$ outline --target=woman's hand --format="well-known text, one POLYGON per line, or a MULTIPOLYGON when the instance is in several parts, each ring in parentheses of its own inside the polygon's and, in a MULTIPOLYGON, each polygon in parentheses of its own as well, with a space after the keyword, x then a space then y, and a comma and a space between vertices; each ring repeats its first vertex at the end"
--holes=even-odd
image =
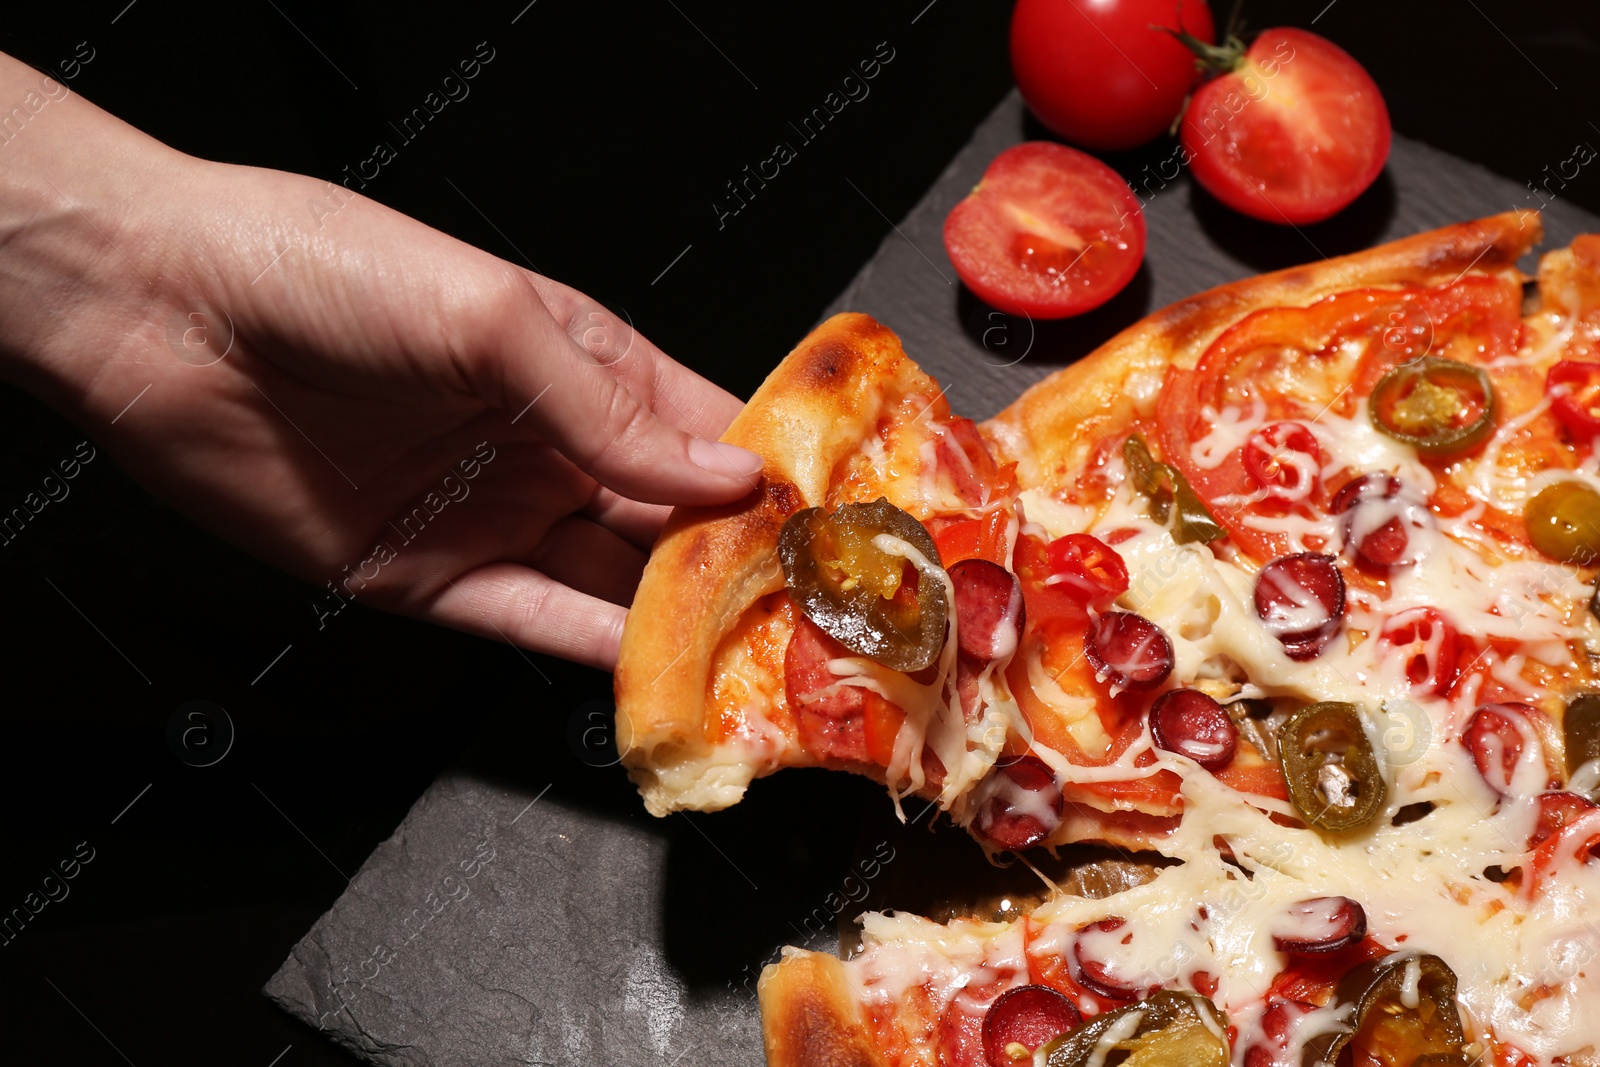
MULTIPOLYGON (((755 487, 761 463, 752 453, 714 441, 741 407, 735 398, 671 360, 614 315, 579 292, 496 258, 338 186, 291 174, 203 162, 169 150, 72 94, 48 101, 7 146, 0 181, 0 342, 6 375, 78 421, 143 485, 227 540, 341 596, 601 667, 613 665, 626 606, 670 504, 734 501, 755 487)), ((0 56, 0 101, 37 89, 43 76, 0 56)))

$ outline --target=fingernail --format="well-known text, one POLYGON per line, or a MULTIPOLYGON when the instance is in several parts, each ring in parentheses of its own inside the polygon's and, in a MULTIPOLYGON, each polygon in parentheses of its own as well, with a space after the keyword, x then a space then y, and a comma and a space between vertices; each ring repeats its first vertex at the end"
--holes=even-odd
POLYGON ((723 475, 734 475, 748 478, 760 472, 763 467, 763 460, 754 453, 735 445, 702 439, 691 439, 688 450, 692 462, 704 469, 723 475))

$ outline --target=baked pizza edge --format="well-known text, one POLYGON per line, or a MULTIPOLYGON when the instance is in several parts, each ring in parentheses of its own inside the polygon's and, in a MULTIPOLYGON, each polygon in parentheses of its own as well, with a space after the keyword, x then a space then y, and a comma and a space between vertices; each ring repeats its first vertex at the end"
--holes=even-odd
POLYGON ((766 967, 757 983, 767 1067, 886 1067, 887 1061, 878 1048, 840 960, 832 955, 788 948, 780 961, 766 967))
POLYGON ((1248 313, 1273 306, 1304 306, 1331 294, 1368 286, 1447 283, 1472 270, 1484 273, 1517 273, 1516 262, 1542 239, 1544 227, 1536 211, 1511 211, 1410 236, 1355 253, 1225 283, 1151 313, 1076 362, 1037 382, 980 428, 1000 462, 1016 461, 1023 487, 1053 484, 1052 474, 1075 467, 1082 436, 1100 418, 1113 419, 1131 394, 1157 388, 1168 365, 1190 369, 1219 334, 1248 313))
POLYGON ((867 314, 842 312, 819 325, 770 373, 721 439, 753 451, 766 460, 759 482, 745 499, 722 507, 676 508, 651 554, 624 628, 614 684, 618 750, 649 811, 660 817, 676 810, 720 810, 738 801, 752 778, 766 770, 735 754, 721 753, 707 738, 707 689, 718 643, 758 598, 785 586, 775 549, 785 520, 796 511, 824 503, 835 466, 858 447, 892 399, 917 390, 932 390, 932 380, 906 355, 897 335, 867 314))

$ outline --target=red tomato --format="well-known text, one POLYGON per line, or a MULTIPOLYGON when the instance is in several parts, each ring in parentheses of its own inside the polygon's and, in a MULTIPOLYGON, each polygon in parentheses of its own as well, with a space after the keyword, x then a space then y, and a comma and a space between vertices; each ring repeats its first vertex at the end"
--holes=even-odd
POLYGON ((1046 142, 1029 142, 1009 148, 996 157, 973 192, 952 210, 943 228, 947 255, 964 283, 982 300, 1006 313, 1044 319, 1068 317, 1095 308, 1119 292, 1137 272, 1144 255, 1146 232, 1139 201, 1117 173, 1096 159, 1065 146, 1046 142))
POLYGON ((1013 71, 1022 96, 1042 123, 1068 140, 1094 150, 1119 151, 1151 141, 1169 127, 1198 76, 1194 53, 1163 28, 1182 29, 1209 44, 1214 40, 1213 18, 1203 0, 1018 0, 1011 23, 1010 48, 1013 71))
POLYGON ((1271 497, 1286 502, 1306 501, 1319 483, 1322 455, 1317 441, 1311 430, 1301 422, 1283 421, 1262 426, 1253 432, 1243 448, 1243 463, 1250 475, 1271 497))
POLYGON ((1083 601, 1063 584, 1046 584, 1053 573, 1046 543, 1042 538, 1025 534, 1018 537, 1013 554, 1013 569, 1023 588, 1026 616, 1029 626, 1035 628, 1049 620, 1064 620, 1074 625, 1085 625, 1089 618, 1083 601))
POLYGON ((1440 611, 1430 606, 1419 606, 1398 613, 1385 620, 1380 632, 1380 640, 1398 650, 1403 657, 1406 676, 1414 690, 1429 692, 1441 696, 1448 695, 1458 676, 1460 668, 1458 632, 1440 611))
POLYGON ((1125 563, 1117 552, 1092 535, 1079 533, 1066 535, 1047 545, 1047 555, 1052 573, 1045 584, 1062 588, 1084 603, 1102 610, 1129 588, 1129 576, 1125 563))
POLYGON ((957 516, 941 516, 932 518, 925 524, 935 541, 942 564, 946 567, 965 559, 985 559, 1003 566, 1007 564, 1008 538, 1011 512, 1002 507, 984 513, 981 518, 968 518, 957 516))
POLYGON ((1486 783, 1502 795, 1510 794, 1515 773, 1532 730, 1525 720, 1526 715, 1537 714, 1525 704, 1484 704, 1474 712, 1462 737, 1462 742, 1473 756, 1475 765, 1486 783))
POLYGON ((1600 363, 1571 360, 1561 360, 1551 367, 1547 375, 1546 390, 1552 398, 1552 409, 1563 425, 1574 435, 1588 440, 1600 435, 1600 363))
POLYGON ((1196 89, 1183 118, 1182 143, 1195 177, 1206 190, 1236 211, 1273 223, 1297 224, 1321 221, 1344 208, 1370 186, 1384 167, 1391 144, 1391 120, 1375 82, 1350 55, 1326 39, 1302 30, 1285 28, 1263 31, 1231 70, 1196 89))

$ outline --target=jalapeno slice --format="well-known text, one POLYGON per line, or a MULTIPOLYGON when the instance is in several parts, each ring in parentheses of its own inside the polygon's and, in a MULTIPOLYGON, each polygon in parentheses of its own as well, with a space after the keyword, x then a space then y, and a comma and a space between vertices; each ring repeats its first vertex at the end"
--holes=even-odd
POLYGON ((1524 509, 1524 518, 1531 543, 1542 553, 1562 562, 1587 565, 1600 560, 1600 494, 1582 482, 1567 479, 1548 486, 1529 500, 1524 509))
POLYGON ((1353 1062, 1389 1067, 1414 1067, 1418 1064, 1444 1065, 1463 1062, 1464 1033, 1456 1000, 1456 976, 1444 961, 1435 955, 1400 953, 1360 965, 1345 975, 1336 986, 1336 1001, 1351 1006, 1354 1012, 1347 1025, 1307 1040, 1302 1056, 1302 1067, 1335 1063, 1347 1046, 1354 1050, 1353 1062))
POLYGON ((1370 417, 1378 430, 1415 448, 1424 455, 1446 455, 1465 451, 1483 442, 1493 432, 1496 396, 1488 376, 1483 369, 1443 357, 1425 356, 1390 369, 1374 387, 1369 403, 1370 417))
POLYGON ((779 535, 779 556, 792 598, 814 623, 849 649, 894 670, 911 673, 934 664, 945 642, 948 609, 945 576, 934 540, 917 519, 881 498, 873 502, 845 504, 829 514, 818 508, 803 509, 790 517, 779 535), (936 573, 925 573, 906 549, 914 551, 936 573))
POLYGON ((1098 1015, 1044 1046, 1046 1067, 1081 1067, 1108 1062, 1118 1063, 1118 1067, 1227 1067, 1230 1052, 1223 1036, 1219 1013, 1211 1001, 1193 992, 1159 991, 1147 999, 1098 1015))
POLYGON ((1563 717, 1563 737, 1567 777, 1569 781, 1578 773, 1579 769, 1600 759, 1600 693, 1583 693, 1575 696, 1566 705, 1563 717))
POLYGON ((1150 501, 1150 516, 1162 525, 1171 522, 1171 532, 1176 543, 1209 542, 1223 537, 1226 531, 1213 517, 1201 499, 1181 472, 1169 465, 1155 460, 1141 434, 1131 434, 1124 443, 1123 455, 1136 490, 1150 501))
POLYGON ((1382 808, 1387 790, 1379 764, 1356 706, 1347 703, 1325 702, 1305 706, 1283 723, 1277 736, 1279 758, 1292 802, 1307 824, 1328 831, 1352 830, 1368 824, 1382 808))

